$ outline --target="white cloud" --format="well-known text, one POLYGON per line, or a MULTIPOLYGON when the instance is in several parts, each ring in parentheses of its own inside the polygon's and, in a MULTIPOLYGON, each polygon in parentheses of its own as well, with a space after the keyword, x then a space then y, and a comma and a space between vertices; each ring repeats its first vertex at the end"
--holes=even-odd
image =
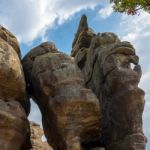
POLYGON ((101 18, 104 19, 108 18, 110 15, 111 17, 111 15, 113 12, 113 8, 111 4, 109 5, 107 5, 103 8, 98 11, 100 12, 98 12, 101 18))
POLYGON ((97 0, 77 0, 73 1, 61 0, 15 0, 0 0, 0 23, 6 27, 16 35, 19 40, 20 41, 24 43, 32 42, 35 38, 40 37, 44 39, 46 30, 52 28, 56 23, 56 22, 60 24, 75 14, 75 13, 81 11, 79 10, 90 8, 92 9, 101 1, 97 0))
MULTIPOLYGON (((125 14, 122 15, 121 24, 120 22, 119 35, 120 33, 123 40, 127 40, 135 43, 139 48, 140 45, 140 48, 144 46, 142 44, 141 46, 141 42, 139 43, 140 39, 142 42, 143 43, 146 43, 142 40, 145 38, 149 38, 150 36, 150 29, 149 31, 150 23, 150 14, 149 14, 145 12, 140 12, 140 15, 131 16, 130 14, 130 16, 125 14)), ((147 44, 149 44, 148 42, 147 44)))
POLYGON ((121 38, 123 39, 121 40, 127 40, 131 42, 136 40, 137 38, 138 40, 138 36, 139 37, 137 33, 129 33, 121 38))

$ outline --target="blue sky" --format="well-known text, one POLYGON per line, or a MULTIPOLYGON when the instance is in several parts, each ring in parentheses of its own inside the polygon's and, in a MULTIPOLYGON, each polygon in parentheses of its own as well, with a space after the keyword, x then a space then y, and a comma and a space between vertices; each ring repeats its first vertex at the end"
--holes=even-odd
MULTIPOLYGON (((149 63, 150 55, 150 50, 149 52, 150 44, 149 40, 150 38, 150 14, 141 11, 139 15, 133 16, 129 16, 125 14, 114 13, 111 6, 107 0, 78 0, 74 1, 68 0, 14 0, 0 0, 0 24, 7 28, 12 32, 13 32, 18 39, 20 43, 21 51, 23 56, 33 47, 34 47, 45 41, 53 41, 61 51, 62 51, 70 55, 72 42, 77 29, 80 18, 82 14, 86 14, 88 18, 89 26, 92 27, 95 32, 113 32, 117 34, 122 40, 126 40, 131 42, 135 47, 140 58, 140 63, 142 67, 143 71, 143 75, 139 86, 145 90, 146 94, 145 98, 146 100, 145 108, 143 116, 144 127, 144 131, 150 141, 150 75, 150 67, 149 63)), ((32 109, 30 114, 29 119, 40 123, 41 117, 36 105, 32 103, 32 109)), ((146 150, 150 150, 150 143, 148 143, 146 150)))

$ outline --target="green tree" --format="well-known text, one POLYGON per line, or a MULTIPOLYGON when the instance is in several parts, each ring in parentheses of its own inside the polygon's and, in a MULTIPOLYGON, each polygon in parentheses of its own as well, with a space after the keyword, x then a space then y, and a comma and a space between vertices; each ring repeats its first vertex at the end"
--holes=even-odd
POLYGON ((116 12, 120 12, 122 13, 124 12, 128 14, 129 15, 133 15, 137 14, 140 9, 142 9, 147 12, 150 13, 150 0, 110 0, 110 2, 114 4, 113 7, 116 12))

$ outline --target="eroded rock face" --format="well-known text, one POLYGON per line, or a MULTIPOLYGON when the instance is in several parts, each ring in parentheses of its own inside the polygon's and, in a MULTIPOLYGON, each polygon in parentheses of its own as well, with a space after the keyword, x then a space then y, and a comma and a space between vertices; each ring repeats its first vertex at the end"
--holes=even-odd
POLYGON ((138 87, 139 82, 141 77, 141 69, 138 63, 138 56, 136 55, 134 47, 128 42, 122 42, 115 34, 111 33, 104 33, 92 34, 90 29, 84 29, 80 31, 75 38, 77 42, 73 44, 72 54, 75 58, 77 64, 82 71, 84 76, 85 84, 87 87, 92 89, 99 99, 100 103, 102 107, 102 130, 101 145, 103 145, 109 150, 131 150, 129 149, 138 150, 145 150, 146 139, 143 133, 142 128, 142 116, 144 105, 144 91, 138 87), (86 39, 86 34, 88 35, 87 39, 90 35, 91 39, 87 46, 84 46, 86 39), (133 68, 130 66, 134 66, 133 68))
POLYGON ((10 46, 13 46, 11 47, 15 50, 19 57, 20 59, 21 55, 19 45, 17 40, 15 36, 5 28, 4 27, 0 25, 0 38, 7 42, 10 46))
POLYGON ((7 101, 10 99, 16 100, 20 103, 22 104, 28 114, 29 112, 29 102, 27 98, 26 91, 26 86, 23 72, 21 63, 19 58, 17 54, 21 52, 18 49, 19 46, 17 42, 16 43, 13 41, 17 41, 15 37, 8 31, 4 28, 2 26, 0 29, 0 82, 0 98, 7 101), (5 42, 5 36, 7 37, 5 42), (11 43, 13 43, 13 46, 11 46, 11 43), (18 53, 15 51, 19 51, 18 53), (4 35, 2 34, 5 33, 4 35), (15 47, 16 49, 13 48, 15 47))
POLYGON ((39 127, 41 126, 33 122, 30 122, 31 137, 31 142, 32 146, 31 150, 53 150, 51 148, 46 141, 44 142, 42 141, 42 137, 44 134, 43 130, 39 127))
POLYGON ((6 101, 0 99, 0 136, 0 149, 5 150, 20 150, 22 146, 26 139, 27 134, 29 131, 29 126, 26 115, 22 107, 17 101, 11 100, 7 102, 4 102, 6 101))
POLYGON ((25 84, 24 76, 20 59, 20 50, 17 40, 14 35, 0 25, 0 149, 5 150, 51 150, 49 146, 41 141, 42 131, 37 124, 31 122, 31 144, 30 141, 30 130, 27 118, 29 111, 29 101, 26 92, 26 85, 31 98, 35 100, 39 107, 42 114, 42 121, 46 138, 47 137, 48 143, 52 146, 54 150, 101 150, 105 148, 107 150, 145 150, 146 139, 143 133, 142 126, 142 114, 144 106, 144 91, 138 87, 142 73, 138 57, 133 46, 128 42, 122 41, 113 33, 100 33, 96 34, 93 30, 88 27, 87 19, 85 15, 81 18, 78 30, 72 45, 71 57, 63 53, 59 52, 53 43, 46 42, 33 49, 27 54, 23 60, 23 64, 27 83, 25 84))
POLYGON ((54 44, 46 42, 37 47, 33 49, 27 54, 23 60, 23 65, 27 82, 28 88, 32 96, 38 105, 41 111, 42 115, 42 120, 45 134, 48 140, 48 143, 56 150, 80 150, 82 146, 94 141, 99 140, 101 133, 101 115, 100 108, 98 100, 91 90, 84 87, 83 82, 84 84, 83 78, 81 74, 80 69, 76 66, 73 58, 62 53, 57 50, 54 44))
POLYGON ((27 135, 29 135, 29 125, 26 114, 30 113, 29 112, 29 102, 26 95, 26 86, 20 60, 20 55, 19 46, 17 40, 9 31, 4 28, 0 26, 0 121, 0 149, 7 150, 20 150, 25 143, 27 139, 27 135))

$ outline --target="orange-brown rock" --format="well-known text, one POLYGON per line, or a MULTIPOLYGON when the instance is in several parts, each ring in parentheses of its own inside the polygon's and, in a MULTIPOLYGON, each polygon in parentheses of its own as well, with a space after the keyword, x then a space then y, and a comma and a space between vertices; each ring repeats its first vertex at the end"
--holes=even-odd
POLYGON ((16 100, 21 103, 24 108, 25 108, 26 112, 29 111, 29 102, 27 98, 26 91, 26 87, 23 70, 22 67, 18 54, 20 51, 17 53, 15 49, 16 47, 16 50, 19 46, 17 42, 17 39, 8 31, 2 27, 0 29, 0 82, 0 98, 7 101, 10 99, 16 100), (14 45, 11 45, 12 44, 14 45))
POLYGON ((17 40, 9 31, 4 28, 0 26, 0 121, 0 149, 5 150, 20 150, 20 149, 24 150, 27 146, 28 144, 30 145, 29 139, 26 138, 29 137, 30 132, 29 125, 27 118, 27 114, 29 113, 29 102, 27 98, 26 91, 26 86, 23 72, 22 67, 20 60, 20 55, 19 46, 17 40))
POLYGON ((38 124, 34 122, 30 122, 31 137, 30 140, 31 138, 31 143, 32 147, 31 150, 53 150, 51 148, 46 141, 44 141, 46 142, 42 141, 42 137, 44 134, 43 130, 40 128, 40 124, 39 126, 38 124))
POLYGON ((101 133, 101 126, 100 128, 101 120, 101 115, 100 108, 98 100, 91 90, 84 87, 84 81, 79 68, 76 65, 73 58, 65 54, 58 51, 54 45, 54 44, 46 42, 37 47, 33 49, 24 57, 23 61, 23 65, 27 82, 28 88, 32 97, 34 98, 40 109, 42 114, 42 120, 45 134, 47 138, 48 142, 53 148, 55 150, 80 150, 82 146, 88 144, 97 140, 99 140, 101 133))
MULTIPOLYGON (((141 69, 138 63, 138 57, 133 46, 129 42, 121 41, 115 34, 111 33, 99 33, 91 38, 90 44, 84 46, 85 37, 86 39, 85 33, 89 35, 89 32, 82 27, 82 29, 76 38, 77 43, 73 44, 72 51, 72 56, 75 56, 76 63, 82 71, 84 76, 85 84, 87 87, 92 89, 99 99, 100 103, 102 107, 102 136, 99 144, 105 146, 106 150, 144 150, 146 143, 146 139, 143 133, 142 126, 142 114, 144 106, 144 91, 138 87, 139 82, 141 77, 141 69), (77 45, 82 45, 81 48, 77 45), (79 47, 77 50, 76 47, 79 47), (134 66, 133 68, 130 66, 134 66)), ((81 24, 87 24, 86 22, 81 24)))
POLYGON ((21 55, 20 50, 18 42, 16 38, 12 33, 2 26, 0 24, 0 38, 7 42, 10 46, 13 46, 11 47, 15 50, 19 57, 20 59, 21 55))
POLYGON ((5 100, 0 99, 0 149, 3 150, 21 150, 21 148, 26 139, 27 134, 29 131, 29 126, 27 118, 25 113, 22 107, 18 102, 13 100, 9 100, 8 102, 3 101, 5 100))

